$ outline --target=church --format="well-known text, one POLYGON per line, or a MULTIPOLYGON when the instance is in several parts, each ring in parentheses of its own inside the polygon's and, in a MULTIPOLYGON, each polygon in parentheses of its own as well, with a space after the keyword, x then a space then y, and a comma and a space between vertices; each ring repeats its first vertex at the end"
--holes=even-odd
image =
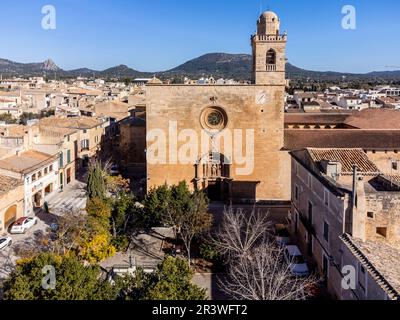
POLYGON ((280 18, 274 13, 270 11, 262 13, 257 22, 257 31, 251 38, 253 58, 253 69, 252 84, 230 84, 178 85, 150 84, 146 87, 147 175, 147 190, 164 184, 173 185, 185 180, 192 190, 205 190, 212 201, 252 203, 262 201, 285 201, 290 199, 290 161, 288 153, 284 149, 284 109, 286 49, 287 35, 280 32, 280 18))

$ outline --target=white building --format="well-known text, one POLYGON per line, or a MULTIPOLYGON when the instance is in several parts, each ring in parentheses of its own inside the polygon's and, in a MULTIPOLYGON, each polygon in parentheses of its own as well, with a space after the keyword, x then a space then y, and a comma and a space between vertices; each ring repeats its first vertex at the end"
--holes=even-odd
POLYGON ((53 193, 59 191, 59 181, 58 177, 59 163, 58 155, 53 156, 40 152, 30 150, 4 159, 0 161, 0 174, 6 176, 24 181, 24 216, 34 215, 35 209, 42 208, 47 197, 53 193))

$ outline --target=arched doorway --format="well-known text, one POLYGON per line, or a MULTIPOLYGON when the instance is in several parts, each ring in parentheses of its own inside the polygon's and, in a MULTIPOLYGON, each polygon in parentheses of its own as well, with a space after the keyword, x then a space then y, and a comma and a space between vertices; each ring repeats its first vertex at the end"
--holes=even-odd
POLYGON ((230 172, 231 162, 222 154, 214 152, 211 152, 200 159, 196 165, 195 181, 197 182, 196 188, 205 190, 207 192, 208 196, 211 201, 224 201, 229 200, 230 189, 229 184, 231 180, 230 177, 230 172))
POLYGON ((16 221, 17 213, 17 206, 15 205, 7 209, 6 213, 5 211, 4 220, 5 222, 4 226, 6 230, 8 229, 10 225, 16 221))

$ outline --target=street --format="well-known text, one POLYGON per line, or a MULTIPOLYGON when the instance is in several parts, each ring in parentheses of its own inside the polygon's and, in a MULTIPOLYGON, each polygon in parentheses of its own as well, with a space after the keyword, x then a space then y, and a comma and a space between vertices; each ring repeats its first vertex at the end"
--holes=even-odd
POLYGON ((58 192, 51 195, 46 199, 51 214, 46 214, 45 212, 41 211, 36 214, 38 221, 36 225, 30 229, 24 234, 8 234, 12 239, 12 245, 0 251, 0 280, 6 277, 13 269, 17 260, 21 257, 22 252, 36 246, 39 240, 47 233, 51 223, 55 222, 55 216, 60 216, 69 212, 74 212, 84 210, 86 205, 86 185, 77 181, 77 182, 66 187, 63 192, 58 192))

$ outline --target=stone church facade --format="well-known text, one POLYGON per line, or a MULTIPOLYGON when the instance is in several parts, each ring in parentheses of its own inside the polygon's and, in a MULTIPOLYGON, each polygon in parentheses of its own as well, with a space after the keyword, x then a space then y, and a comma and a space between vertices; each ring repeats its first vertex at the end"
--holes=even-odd
POLYGON ((251 37, 253 53, 253 85, 172 85, 152 84, 147 87, 146 129, 147 133, 147 188, 150 189, 166 183, 170 185, 185 181, 194 189, 206 190, 211 200, 240 202, 271 201, 289 200, 290 196, 290 162, 288 152, 282 151, 284 140, 284 111, 286 34, 280 34, 280 20, 274 12, 264 12, 257 21, 257 33, 251 37))

